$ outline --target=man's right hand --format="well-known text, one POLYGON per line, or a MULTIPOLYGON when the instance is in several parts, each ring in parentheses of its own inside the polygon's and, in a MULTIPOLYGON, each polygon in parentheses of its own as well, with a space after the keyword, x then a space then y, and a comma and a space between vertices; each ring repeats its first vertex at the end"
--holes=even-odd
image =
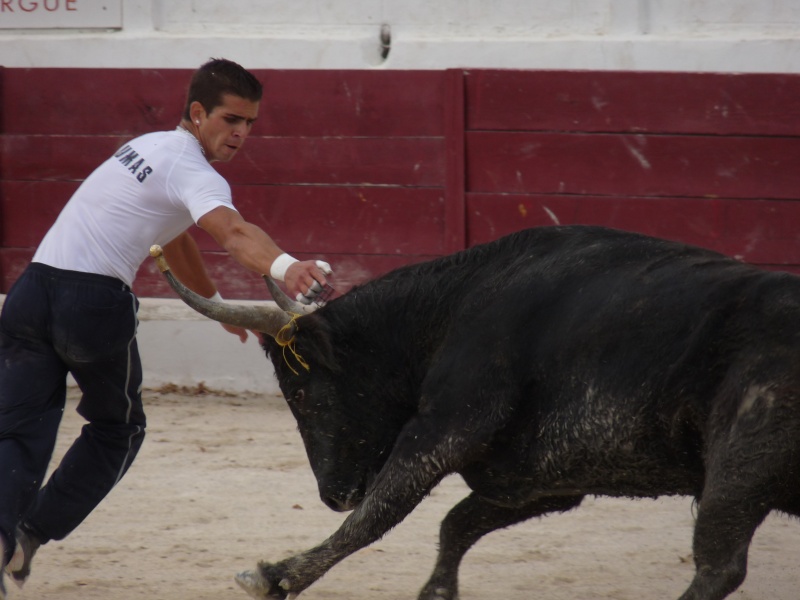
POLYGON ((326 275, 332 275, 332 269, 328 263, 320 260, 307 260, 293 263, 286 271, 284 282, 290 294, 303 304, 310 304, 325 290, 327 283, 326 275))

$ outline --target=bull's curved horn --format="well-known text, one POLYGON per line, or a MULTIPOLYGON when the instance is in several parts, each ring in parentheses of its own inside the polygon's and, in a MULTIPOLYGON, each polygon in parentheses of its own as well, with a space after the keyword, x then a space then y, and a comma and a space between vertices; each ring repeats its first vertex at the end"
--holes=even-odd
POLYGON ((219 322, 251 330, 265 333, 275 338, 281 329, 291 321, 293 317, 280 308, 258 305, 254 306, 238 305, 229 303, 217 302, 204 298, 184 286, 171 272, 160 246, 155 245, 150 248, 150 254, 156 261, 158 268, 175 291, 187 305, 207 317, 219 322))
POLYGON ((307 314, 315 311, 319 307, 315 304, 306 305, 290 298, 277 284, 269 275, 262 275, 264 279, 273 299, 280 308, 289 313, 301 314, 307 314))

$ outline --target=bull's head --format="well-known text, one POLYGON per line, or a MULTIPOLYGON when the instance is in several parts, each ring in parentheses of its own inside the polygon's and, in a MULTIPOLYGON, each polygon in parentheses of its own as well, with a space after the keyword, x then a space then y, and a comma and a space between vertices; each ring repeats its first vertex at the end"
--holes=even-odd
POLYGON ((387 406, 365 406, 364 393, 353 385, 354 379, 367 387, 366 376, 349 379, 338 376, 340 358, 336 358, 325 319, 313 313, 317 307, 304 305, 291 299, 268 276, 264 278, 277 305, 239 305, 208 300, 186 288, 171 272, 158 246, 154 246, 150 252, 173 289, 191 307, 203 315, 220 322, 267 334, 263 344, 271 357, 282 392, 297 422, 311 466, 317 480, 321 499, 332 509, 340 511, 353 509, 362 499, 369 483, 384 463, 407 414, 397 414, 387 406), (371 407, 376 412, 371 418, 364 418, 371 407), (301 351, 296 351, 294 344, 296 339, 301 351))

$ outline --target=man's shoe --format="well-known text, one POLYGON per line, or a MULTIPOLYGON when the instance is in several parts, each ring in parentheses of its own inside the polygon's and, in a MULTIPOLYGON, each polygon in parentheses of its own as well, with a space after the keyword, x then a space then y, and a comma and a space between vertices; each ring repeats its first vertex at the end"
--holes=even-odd
MULTIPOLYGON (((17 527, 16 532, 16 548, 12 558, 6 566, 5 570, 11 577, 17 585, 21 588, 30 574, 32 559, 41 544, 35 536, 27 530, 21 527, 17 527)), ((3 596, 0 596, 0 600, 4 600, 3 596)))

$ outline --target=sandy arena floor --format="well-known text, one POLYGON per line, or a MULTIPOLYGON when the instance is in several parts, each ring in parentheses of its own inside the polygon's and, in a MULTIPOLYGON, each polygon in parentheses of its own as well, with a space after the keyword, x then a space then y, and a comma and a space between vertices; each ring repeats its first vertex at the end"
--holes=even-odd
MULTIPOLYGON (((9 600, 215 600, 248 598, 233 582, 233 573, 253 567, 259 559, 277 560, 317 544, 329 535, 344 518, 322 506, 294 421, 279 397, 217 396, 194 390, 146 391, 149 432, 142 451, 128 475, 86 522, 66 540, 45 545, 35 559, 32 577, 21 592, 10 583, 9 600)), ((468 554, 461 572, 461 600, 599 599, 646 600, 677 598, 691 580, 691 502, 687 498, 650 501, 587 499, 582 507, 565 515, 546 517, 486 537, 468 554)), ((466 492, 460 478, 450 477, 407 519, 381 541, 342 562, 301 596, 305 600, 414 600, 433 566, 439 520, 466 492)), ((745 583, 731 598, 753 600, 794 600, 800 596, 800 524, 772 515, 757 533, 750 555, 750 573, 745 583)), ((82 424, 70 399, 55 456, 62 454, 82 424)))

